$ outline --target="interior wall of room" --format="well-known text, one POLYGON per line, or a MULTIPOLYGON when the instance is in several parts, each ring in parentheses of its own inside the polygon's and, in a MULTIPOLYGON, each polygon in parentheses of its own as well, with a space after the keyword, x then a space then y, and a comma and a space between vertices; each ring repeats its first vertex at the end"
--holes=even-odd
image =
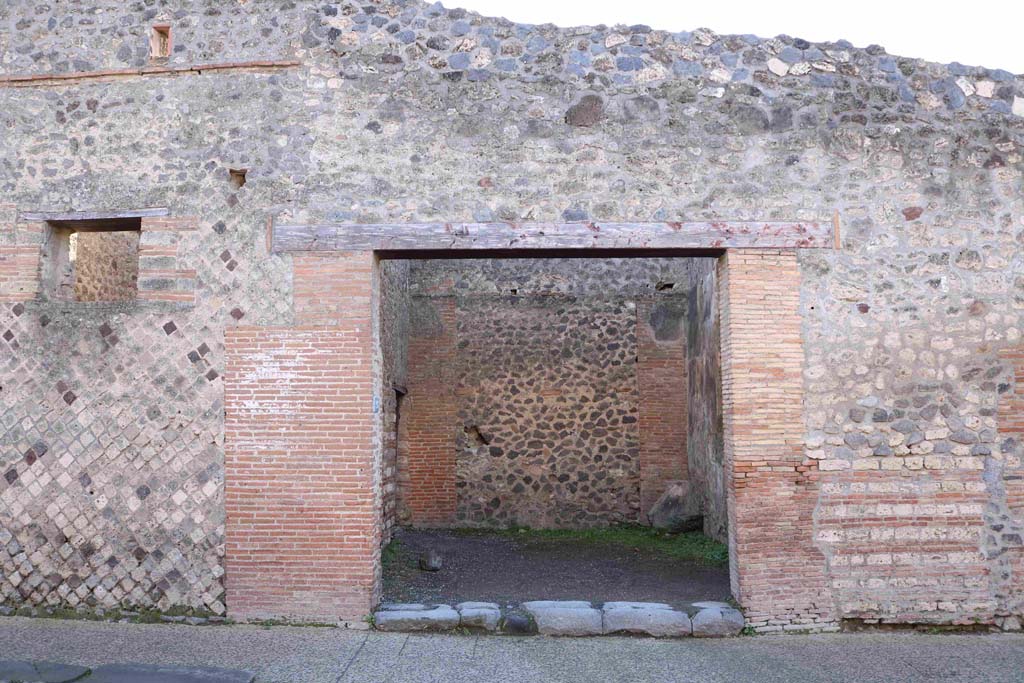
POLYGON ((79 301, 129 301, 137 297, 137 288, 140 232, 129 230, 110 232, 77 232, 70 237, 75 241, 74 258, 74 298, 79 301))
POLYGON ((382 541, 389 540, 397 518, 398 460, 400 419, 401 415, 400 405, 408 383, 407 370, 409 307, 409 262, 398 260, 385 260, 380 262, 380 291, 379 304, 381 361, 382 365, 380 403, 378 407, 383 417, 382 437, 383 447, 381 471, 382 523, 382 541))
POLYGON ((687 439, 688 445, 688 472, 691 493, 700 499, 705 534, 722 542, 726 542, 728 526, 727 503, 727 474, 724 467, 721 359, 720 354, 720 318, 716 290, 717 280, 715 259, 695 259, 689 272, 687 317, 688 417, 687 439))
POLYGON ((404 426, 399 481, 399 505, 401 521, 426 526, 481 526, 582 527, 646 522, 646 513, 670 480, 687 479, 685 323, 689 259, 599 259, 430 260, 412 262, 410 284, 409 391, 402 408, 404 426))

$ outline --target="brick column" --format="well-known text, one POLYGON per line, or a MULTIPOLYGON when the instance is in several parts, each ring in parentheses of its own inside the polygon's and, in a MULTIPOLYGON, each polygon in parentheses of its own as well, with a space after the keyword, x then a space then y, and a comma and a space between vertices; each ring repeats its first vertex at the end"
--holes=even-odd
POLYGON ((456 304, 454 298, 416 299, 417 314, 411 320, 408 353, 408 393, 403 403, 404 414, 399 452, 399 490, 401 511, 400 516, 413 525, 426 527, 451 525, 455 522, 457 503, 456 472, 456 431, 458 423, 458 412, 456 398, 456 304))
POLYGON ((654 299, 640 299, 637 303, 637 344, 638 358, 637 371, 640 450, 640 515, 643 522, 654 504, 665 491, 670 481, 688 481, 687 442, 688 418, 687 409, 688 387, 688 372, 686 354, 685 315, 680 307, 678 329, 663 331, 660 339, 650 323, 651 313, 658 304, 654 299))
POLYGON ((360 621, 379 599, 380 491, 380 445, 379 366, 376 338, 376 267, 371 253, 295 257, 295 292, 296 328, 234 327, 226 331, 225 414, 226 584, 228 614, 237 619, 279 618, 306 621, 360 621))
POLYGON ((799 307, 801 279, 795 251, 779 250, 729 251, 719 262, 725 465, 729 477, 728 500, 730 565, 733 595, 743 605, 749 624, 760 630, 819 628, 835 622, 834 609, 825 581, 825 560, 813 539, 813 514, 818 494, 817 462, 805 458, 803 444, 803 353, 799 307))

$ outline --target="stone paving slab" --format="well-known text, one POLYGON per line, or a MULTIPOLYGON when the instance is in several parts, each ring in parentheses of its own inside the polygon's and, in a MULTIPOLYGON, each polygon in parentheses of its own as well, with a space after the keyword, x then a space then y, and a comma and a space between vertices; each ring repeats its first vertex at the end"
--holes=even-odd
POLYGON ((82 683, 252 683, 255 679, 254 675, 243 671, 205 667, 167 666, 159 666, 135 664, 112 664, 98 667, 93 670, 91 675, 84 679, 82 683))
POLYGON ((657 637, 686 637, 692 635, 692 627, 690 617, 684 612, 674 610, 669 606, 659 603, 628 603, 619 602, 605 604, 603 608, 603 618, 604 634, 625 633, 647 635, 657 637))
MULTIPOLYGON (((589 601, 568 600, 564 601, 541 600, 524 602, 521 607, 533 621, 512 612, 506 615, 502 632, 521 635, 533 632, 555 636, 587 636, 609 634, 645 635, 662 638, 695 636, 705 638, 734 636, 740 634, 745 625, 743 614, 725 602, 709 601, 692 603, 699 611, 693 616, 666 603, 626 601, 611 601, 596 609, 589 601)), ((375 615, 376 629, 383 631, 445 631, 461 626, 486 632, 497 632, 502 622, 502 611, 497 603, 468 601, 457 604, 454 610, 449 605, 401 604, 384 604, 375 615)))
POLYGON ((710 638, 735 636, 740 634, 745 624, 744 616, 737 610, 730 607, 707 607, 699 611, 692 619, 692 628, 693 636, 710 638))
POLYGON ((501 609, 497 603, 489 602, 480 602, 468 601, 459 603, 454 607, 458 610, 461 611, 465 609, 501 609))
POLYGON ((563 601, 549 600, 539 600, 537 601, 528 601, 521 604, 522 608, 528 611, 533 609, 554 608, 568 609, 571 608, 591 608, 592 604, 588 601, 568 600, 563 601))
POLYGON ((462 608, 458 610, 460 617, 460 626, 468 628, 473 628, 482 629, 486 631, 496 631, 501 617, 500 609, 487 607, 470 607, 468 608, 462 608))
POLYGON ((460 622, 460 614, 449 605, 439 605, 429 609, 411 609, 397 610, 393 609, 377 611, 374 615, 374 625, 378 630, 387 631, 442 631, 456 628, 460 622))
POLYGON ((12 682, 41 683, 69 683, 80 680, 88 674, 90 670, 86 667, 47 662, 36 662, 12 660, 0 660, 0 683, 12 682))
POLYGON ((603 604, 603 609, 607 610, 612 609, 663 609, 668 610, 673 609, 671 605, 665 603, 651 602, 610 601, 603 604))
POLYGON ((581 636, 598 635, 603 632, 603 620, 601 611, 592 607, 588 601, 533 601, 522 604, 524 608, 533 618, 541 635, 562 636, 581 636))

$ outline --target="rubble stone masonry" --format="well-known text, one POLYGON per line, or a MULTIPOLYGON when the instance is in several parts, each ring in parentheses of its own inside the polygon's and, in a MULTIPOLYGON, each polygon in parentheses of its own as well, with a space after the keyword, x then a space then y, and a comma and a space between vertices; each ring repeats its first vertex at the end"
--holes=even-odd
MULTIPOLYGON (((414 279, 371 255, 272 253, 274 225, 574 222, 600 232, 601 223, 772 221, 835 223, 833 249, 744 250, 717 243, 698 255, 719 259, 679 341, 704 340, 687 362, 687 471, 710 501, 727 497, 727 522, 707 529, 730 540, 734 589, 751 625, 762 631, 837 628, 843 620, 1016 626, 1024 609, 1021 431, 1024 288, 1024 79, 995 68, 933 64, 847 43, 626 27, 533 27, 413 0, 215 3, 11 2, 0 3, 0 447, 0 600, 6 606, 181 608, 245 618, 361 619, 376 600, 379 547, 400 509, 405 405, 432 398, 436 414, 410 418, 468 425, 444 372, 428 373, 403 361, 438 341, 432 364, 441 372, 457 331, 477 318, 440 296, 430 316, 402 302, 414 279), (77 301, 55 297, 47 286, 49 214, 142 211, 136 298, 122 301, 77 301), (717 409, 705 401, 720 370, 722 447, 705 438, 717 409), (152 25, 171 25, 171 55, 150 58, 152 25), (720 329, 720 368, 711 352, 712 290, 720 329)), ((468 514, 457 480, 408 467, 408 477, 431 478, 438 490, 418 508, 432 515, 468 514)), ((617 341, 644 358, 647 331, 617 341)), ((642 448, 646 441, 621 429, 614 449, 642 448)), ((642 389, 628 396, 642 421, 652 401, 642 389)), ((678 425, 662 425, 653 447, 677 438, 678 425)), ((495 312, 483 309, 479 323, 495 330, 495 312)), ((587 313, 565 307, 566 326, 587 313)), ((632 493, 610 505, 632 511, 632 493)), ((624 310, 611 308, 605 331, 624 310)))
POLYGON ((402 485, 404 521, 424 526, 528 526, 536 528, 568 528, 642 522, 670 480, 687 480, 686 431, 685 284, 693 259, 545 259, 420 261, 413 263, 409 365, 410 394, 404 408, 408 427, 402 438, 407 476, 402 485))

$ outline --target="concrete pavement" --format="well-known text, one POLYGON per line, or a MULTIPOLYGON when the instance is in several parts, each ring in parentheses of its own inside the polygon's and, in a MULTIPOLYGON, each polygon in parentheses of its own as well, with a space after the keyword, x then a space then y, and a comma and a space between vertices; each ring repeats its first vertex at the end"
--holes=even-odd
POLYGON ((472 636, 396 634, 323 628, 120 624, 9 617, 0 619, 0 659, 38 659, 85 665, 126 662, 221 667, 255 672, 257 683, 293 683, 498 681, 502 683, 582 681, 713 683, 808 683, 812 682, 901 683, 945 682, 1018 683, 1024 679, 1024 635, 938 635, 866 633, 807 636, 748 637, 719 640, 658 640, 639 638, 557 639, 544 637, 472 636))

